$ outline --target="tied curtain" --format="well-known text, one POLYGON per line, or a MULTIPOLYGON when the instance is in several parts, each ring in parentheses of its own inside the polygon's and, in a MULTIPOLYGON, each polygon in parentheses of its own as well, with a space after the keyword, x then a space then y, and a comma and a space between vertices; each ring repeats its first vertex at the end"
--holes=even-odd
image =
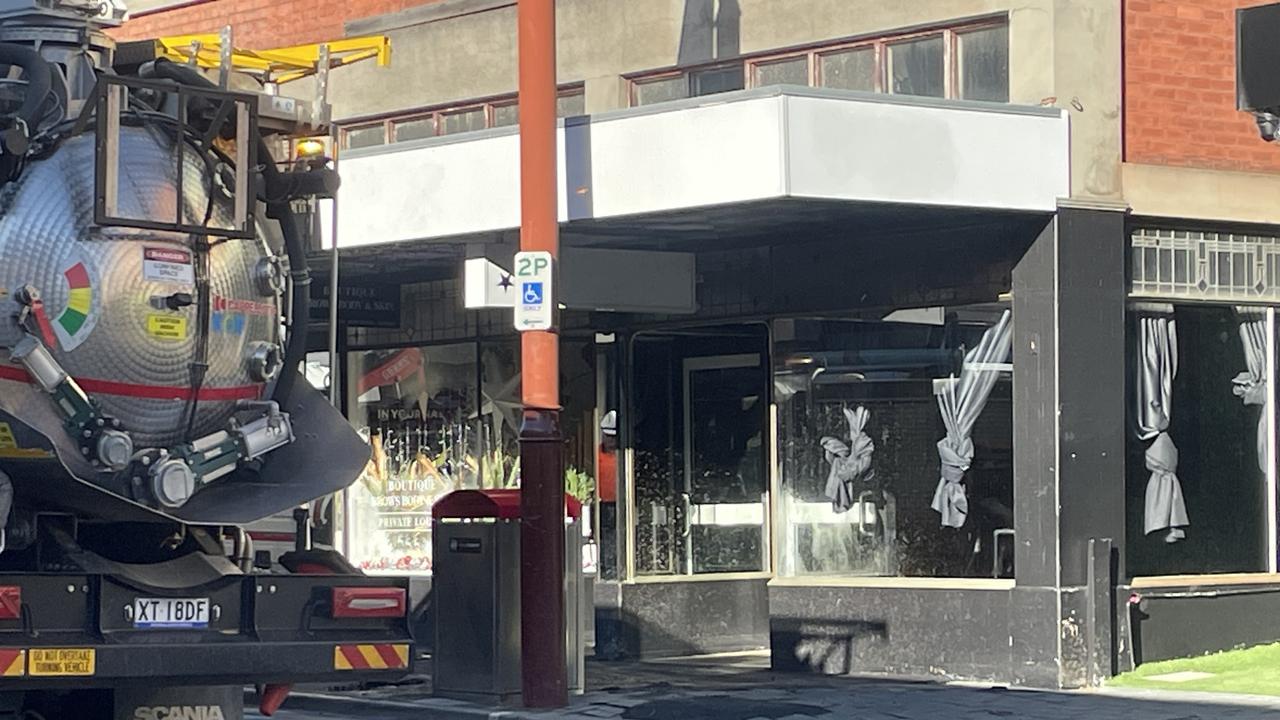
POLYGON ((941 526, 956 528, 963 527, 968 513, 967 495, 962 481, 973 459, 974 449, 971 437, 972 428, 987 402, 1001 370, 997 365, 1008 361, 1012 348, 1012 334, 1011 311, 1005 310, 997 323, 986 331, 978 345, 965 355, 960 375, 934 381, 934 390, 947 434, 937 444, 941 465, 940 477, 931 506, 941 517, 941 526))
POLYGON ((1137 354, 1136 411, 1138 438, 1152 441, 1145 454, 1146 467, 1151 473, 1146 490, 1144 509, 1144 534, 1168 530, 1164 541, 1173 543, 1185 538, 1185 527, 1190 525, 1180 482, 1177 476, 1178 452, 1168 432, 1172 410, 1172 386, 1177 373, 1177 337, 1175 320, 1170 316, 1145 316, 1139 318, 1137 354))
POLYGON ((1266 380, 1267 336, 1267 322, 1265 317, 1259 318, 1257 314, 1250 315, 1240 310, 1243 317, 1239 327, 1239 331, 1246 360, 1247 370, 1240 373, 1232 380, 1234 394, 1241 399, 1245 406, 1262 406, 1264 411, 1259 415, 1256 446, 1258 467, 1263 473, 1267 473, 1267 460, 1268 442, 1266 406, 1268 402, 1268 396, 1266 380))
MULTIPOLYGON (((865 429, 870 413, 860 405, 854 410, 842 408, 848 428, 849 445, 837 437, 825 436, 820 439, 825 458, 830 466, 825 492, 826 497, 831 500, 834 512, 843 513, 851 509, 858 500, 857 484, 869 482, 875 475, 871 467, 874 444, 865 429)), ((865 513, 865 508, 859 508, 859 513, 865 513)))

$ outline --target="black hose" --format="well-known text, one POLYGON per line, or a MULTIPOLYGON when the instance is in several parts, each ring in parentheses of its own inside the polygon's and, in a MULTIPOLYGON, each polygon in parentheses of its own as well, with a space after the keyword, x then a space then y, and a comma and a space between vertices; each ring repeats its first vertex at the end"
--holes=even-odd
MULTIPOLYGON (((284 406, 300 373, 299 367, 305 358, 310 306, 310 276, 304 241, 298 227, 297 217, 292 208, 287 187, 273 161, 265 140, 258 138, 258 153, 263 175, 267 215, 279 223, 284 240, 292 279, 289 334, 285 344, 282 368, 271 398, 284 406)), ((188 85, 217 88, 214 83, 190 66, 181 65, 162 58, 154 62, 154 75, 188 85)))
POLYGON ((35 51, 25 46, 8 43, 0 43, 0 65, 18 66, 22 69, 26 77, 27 86, 22 105, 17 114, 28 126, 33 134, 43 114, 41 110, 52 87, 52 74, 49 63, 35 51))
POLYGON ((9 515, 13 504, 14 490, 11 480, 3 471, 0 471, 0 532, 7 528, 9 515))
MULTIPOLYGON (((301 371, 300 366, 305 359, 310 307, 310 288, 311 280, 303 240, 298 228, 297 219, 288 201, 267 204, 267 215, 277 220, 281 228, 289 261, 292 291, 290 306, 290 326, 283 356, 283 365, 272 396, 283 408, 301 371)), ((269 159, 264 165, 275 171, 274 165, 269 159)), ((266 151, 265 142, 259 153, 266 151)), ((271 184, 268 180, 267 187, 270 194, 271 184)))

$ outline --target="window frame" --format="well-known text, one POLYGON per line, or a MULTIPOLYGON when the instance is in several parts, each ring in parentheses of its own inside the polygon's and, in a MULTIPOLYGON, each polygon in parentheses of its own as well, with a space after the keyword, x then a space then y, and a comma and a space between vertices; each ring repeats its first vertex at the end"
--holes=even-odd
MULTIPOLYGON (((378 116, 374 118, 357 118, 346 121, 340 125, 339 145, 342 150, 349 150, 347 137, 350 132, 382 125, 384 132, 384 141, 381 145, 368 147, 384 147, 396 144, 395 127, 400 123, 431 118, 433 122, 433 133, 426 138, 416 138, 415 141, 446 136, 442 131, 444 116, 469 112, 482 109, 484 113, 484 130, 499 127, 512 127, 495 125, 496 108, 518 105, 518 93, 511 93, 477 99, 460 101, 378 116)), ((557 90, 557 99, 577 95, 585 95, 584 83, 571 83, 560 86, 557 90)), ((469 131, 446 134, 459 135, 469 131)))
MULTIPOLYGON (((962 36, 1003 26, 1006 30, 1006 39, 1011 40, 1009 23, 992 22, 954 28, 948 35, 949 44, 946 49, 946 59, 949 64, 947 79, 949 86, 949 92, 953 92, 956 99, 968 99, 963 96, 964 91, 962 74, 963 68, 961 61, 963 50, 962 36)), ((1008 44, 1006 50, 1010 67, 1006 71, 1006 81, 1005 96, 1009 98, 1011 85, 1008 75, 1011 69, 1012 60, 1008 44)))
MULTIPOLYGON (((1213 243, 1207 250, 1209 256, 1233 252, 1246 253, 1263 252, 1271 263, 1269 247, 1277 241, 1275 234, 1259 228, 1190 223, 1165 223, 1152 221, 1126 227, 1126 314, 1136 305, 1147 303, 1193 306, 1222 306, 1251 307, 1266 313, 1268 320, 1267 380, 1272 399, 1263 408, 1269 427, 1268 437, 1272 439, 1271 455, 1280 455, 1280 389, 1280 309, 1280 301, 1271 285, 1262 294, 1254 296, 1237 287, 1212 282, 1207 292, 1194 290, 1195 265, 1186 266, 1190 282, 1177 281, 1176 277, 1148 276, 1143 269, 1143 258, 1138 254, 1167 244, 1171 250, 1182 250, 1182 243, 1213 243), (1240 251, 1230 248, 1233 242, 1241 242, 1240 251)), ((1134 588, 1163 588, 1196 585, 1211 587, 1273 583, 1280 580, 1280 459, 1272 458, 1267 471, 1266 526, 1266 569, 1258 571, 1154 574, 1136 574, 1128 569, 1128 580, 1134 588)), ((1131 358, 1126 355, 1126 383, 1133 383, 1131 358)))
POLYGON ((683 75, 692 90, 691 78, 694 73, 741 63, 744 74, 744 88, 763 87, 758 82, 758 67, 802 57, 806 59, 809 87, 823 88, 820 58, 824 56, 850 50, 873 49, 875 60, 874 92, 890 94, 888 47, 893 44, 941 35, 943 42, 943 71, 944 99, 960 99, 960 35, 980 30, 1009 25, 1009 15, 1003 13, 998 15, 922 27, 870 36, 864 36, 745 55, 733 61, 718 60, 680 67, 671 67, 624 75, 628 83, 628 101, 630 107, 637 107, 637 86, 683 75))
POLYGON ((690 98, 690 73, 697 69, 692 69, 688 71, 680 71, 680 70, 664 72, 635 79, 628 79, 628 107, 637 107, 642 106, 638 101, 639 86, 661 82, 682 77, 685 83, 686 91, 685 99, 690 98))

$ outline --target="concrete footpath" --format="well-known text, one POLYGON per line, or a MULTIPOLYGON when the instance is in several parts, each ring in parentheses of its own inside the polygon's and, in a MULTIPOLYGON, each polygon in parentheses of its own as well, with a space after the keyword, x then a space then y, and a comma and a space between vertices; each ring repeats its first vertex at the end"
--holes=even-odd
POLYGON ((1273 698, 1165 691, 1109 690, 1078 692, 1046 692, 982 686, 856 678, 836 678, 771 672, 758 666, 761 658, 748 656, 742 660, 706 659, 643 663, 588 663, 588 693, 573 698, 569 708, 551 712, 537 712, 514 708, 490 707, 432 696, 427 675, 403 685, 366 690, 330 691, 309 688, 293 695, 283 707, 288 717, 346 718, 401 717, 425 720, 532 720, 607 718, 623 720, 796 720, 815 717, 824 720, 972 720, 998 718, 1020 720, 1188 720, 1280 718, 1280 697, 1273 698))

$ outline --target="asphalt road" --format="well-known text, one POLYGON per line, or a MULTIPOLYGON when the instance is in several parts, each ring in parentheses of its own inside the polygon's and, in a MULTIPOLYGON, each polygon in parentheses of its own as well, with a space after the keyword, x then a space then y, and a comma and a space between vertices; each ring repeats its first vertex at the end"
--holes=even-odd
MULTIPOLYGON (((312 709, 293 709, 283 708, 271 716, 271 720, 406 720, 410 718, 417 720, 423 720, 423 710, 374 708, 365 705, 361 706, 353 706, 348 710, 326 709, 322 710, 312 709)), ((246 707, 245 720, 266 720, 264 716, 246 707)))

